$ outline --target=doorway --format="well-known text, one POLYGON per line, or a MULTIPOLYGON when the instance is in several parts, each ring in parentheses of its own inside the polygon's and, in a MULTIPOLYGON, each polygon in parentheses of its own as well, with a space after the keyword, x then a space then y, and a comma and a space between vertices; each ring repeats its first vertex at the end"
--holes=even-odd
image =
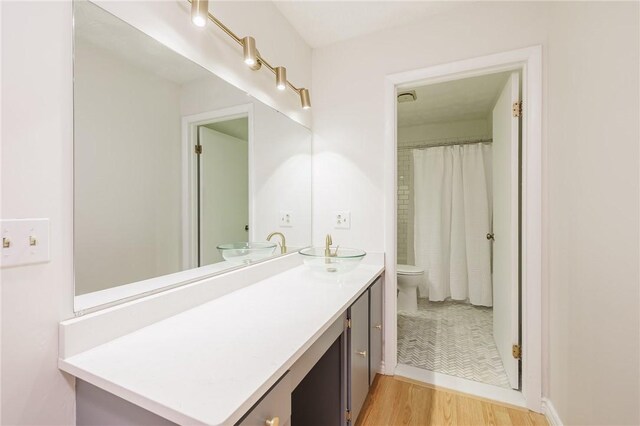
POLYGON ((251 168, 253 139, 252 124, 252 104, 248 104, 184 117, 183 121, 183 261, 185 268, 215 268, 214 264, 222 265, 223 259, 217 248, 221 243, 250 241, 252 236, 251 168), (219 200, 226 200, 222 204, 219 200))
POLYGON ((197 192, 198 207, 197 226, 197 268, 224 261, 217 246, 225 242, 247 242, 249 229, 248 148, 248 118, 244 116, 197 125, 197 142, 194 150, 197 156, 197 192), (222 204, 219 200, 226 200, 222 204))
MULTIPOLYGON (((541 126, 541 48, 537 46, 386 76, 385 199, 385 244, 386 260, 384 373, 403 376, 539 411, 542 403, 541 392, 542 333, 541 324, 541 126), (519 219, 516 212, 516 232, 516 246, 521 250, 515 250, 516 268, 504 269, 521 277, 508 281, 516 290, 506 297, 520 296, 520 303, 508 303, 510 317, 520 319, 508 322, 511 336, 516 335, 518 345, 510 344, 510 350, 520 350, 520 360, 512 357, 516 362, 515 385, 509 377, 509 385, 503 387, 400 364, 398 354, 398 274, 398 239, 402 237, 398 228, 400 211, 397 202, 404 195, 401 191, 398 167, 400 135, 397 130, 398 94, 413 88, 502 73, 515 73, 521 81, 522 110, 520 124, 521 144, 517 164, 522 164, 521 170, 516 170, 520 187, 515 199, 522 206, 519 219), (510 328, 515 324, 516 333, 510 328)), ((486 243, 492 234, 496 235, 497 229, 492 227, 484 236, 486 243)), ((497 253, 497 237, 490 251, 491 256, 497 253)), ((480 146, 488 141, 466 140, 480 146)), ((500 231, 502 242, 509 241, 500 231)), ((491 306, 493 316, 498 307, 491 306)), ((492 132, 490 145, 496 135, 492 132)), ((490 266, 498 268, 492 260, 490 266)), ((493 317, 490 324, 493 333, 493 317)), ((513 255, 509 261, 513 265, 513 255)), ((492 294, 491 303, 495 302, 492 294)))
POLYGON ((397 258, 398 290, 398 364, 509 389, 519 389, 519 282, 518 278, 519 228, 519 138, 520 118, 512 109, 520 103, 519 71, 507 71, 445 82, 410 87, 398 93, 398 145, 397 258))

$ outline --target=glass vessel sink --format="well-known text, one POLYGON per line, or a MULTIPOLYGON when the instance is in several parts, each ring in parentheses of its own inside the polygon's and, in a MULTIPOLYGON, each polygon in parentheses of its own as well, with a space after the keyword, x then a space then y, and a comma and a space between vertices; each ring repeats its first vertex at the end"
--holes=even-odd
POLYGON ((216 247, 221 253, 222 256, 226 261, 237 264, 247 264, 270 257, 274 254, 277 244, 269 242, 238 242, 236 243, 232 243, 222 244, 216 247))
POLYGON ((325 256, 325 247, 307 247, 298 251, 303 257, 304 264, 315 272, 326 274, 337 275, 349 272, 356 268, 361 260, 367 255, 364 250, 348 248, 343 248, 339 247, 335 249, 331 248, 331 256, 325 256))

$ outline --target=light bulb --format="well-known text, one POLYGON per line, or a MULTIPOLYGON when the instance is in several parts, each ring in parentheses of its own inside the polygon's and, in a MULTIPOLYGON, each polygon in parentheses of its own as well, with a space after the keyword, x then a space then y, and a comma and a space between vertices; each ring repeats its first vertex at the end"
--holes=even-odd
POLYGON ((208 0, 192 0, 192 21, 195 25, 199 27, 203 27, 206 25, 208 18, 208 0))
POLYGON ((276 83, 277 89, 283 91, 285 90, 287 85, 286 68, 280 66, 275 68, 276 79, 276 83))

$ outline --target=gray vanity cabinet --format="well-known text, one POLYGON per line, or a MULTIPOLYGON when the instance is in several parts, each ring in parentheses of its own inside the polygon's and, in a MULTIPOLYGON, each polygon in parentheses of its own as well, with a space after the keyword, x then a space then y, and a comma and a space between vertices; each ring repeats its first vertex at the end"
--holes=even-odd
POLYGON ((378 279, 369 289, 369 377, 369 383, 372 383, 376 375, 380 370, 382 360, 383 310, 382 279, 378 279))
POLYGON ((382 318, 383 314, 382 297, 382 279, 378 278, 360 297, 350 308, 348 313, 350 320, 348 361, 349 385, 349 404, 351 424, 355 424, 368 394, 370 385, 380 369, 382 358, 382 318))
POLYGON ((367 291, 350 307, 350 321, 351 319, 349 364, 350 372, 350 405, 352 423, 355 423, 369 390, 369 297, 367 291))

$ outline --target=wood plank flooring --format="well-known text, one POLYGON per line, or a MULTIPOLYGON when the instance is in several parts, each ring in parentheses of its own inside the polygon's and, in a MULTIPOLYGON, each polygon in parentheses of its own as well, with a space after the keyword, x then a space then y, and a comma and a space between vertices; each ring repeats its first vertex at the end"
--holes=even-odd
POLYGON ((478 425, 510 425, 535 426, 548 424, 543 415, 521 408, 502 405, 498 403, 454 392, 431 388, 427 385, 391 376, 384 376, 378 375, 371 388, 355 426, 385 426, 408 425, 414 426, 447 425, 473 426, 478 425))

